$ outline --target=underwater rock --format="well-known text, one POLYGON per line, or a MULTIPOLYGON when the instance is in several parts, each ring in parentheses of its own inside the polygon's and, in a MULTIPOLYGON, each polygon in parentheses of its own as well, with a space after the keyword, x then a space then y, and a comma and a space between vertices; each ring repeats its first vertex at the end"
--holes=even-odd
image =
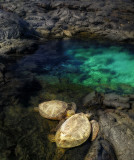
POLYGON ((84 105, 88 103, 92 103, 93 99, 95 99, 96 95, 96 92, 92 92, 87 95, 86 96, 83 100, 83 103, 84 105))
POLYGON ((108 93, 110 94, 105 94, 104 96, 104 100, 107 101, 116 101, 122 103, 127 103, 129 101, 129 97, 124 97, 114 93, 108 93))
POLYGON ((134 95, 132 94, 133 95, 129 95, 130 101, 133 100, 134 100, 134 95))
POLYGON ((108 93, 110 94, 105 94, 104 97, 103 104, 109 107, 113 107, 121 109, 129 109, 130 107, 130 98, 128 96, 124 97, 125 96, 118 95, 114 93, 108 93))
POLYGON ((134 102, 131 102, 131 107, 134 108, 134 102))
POLYGON ((95 105, 102 104, 102 95, 94 91, 94 92, 89 93, 83 100, 83 105, 86 106, 90 106, 95 105))
POLYGON ((119 109, 117 108, 124 109, 129 109, 130 108, 130 104, 128 103, 122 103, 115 101, 113 101, 103 100, 103 104, 107 106, 108 107, 113 107, 119 109))
POLYGON ((83 102, 84 106, 89 106, 87 107, 94 105, 102 105, 102 104, 108 107, 112 107, 118 109, 128 109, 132 106, 133 102, 131 101, 133 96, 131 94, 131 99, 130 96, 123 96, 113 93, 106 94, 94 92, 93 92, 89 94, 83 99, 83 102))

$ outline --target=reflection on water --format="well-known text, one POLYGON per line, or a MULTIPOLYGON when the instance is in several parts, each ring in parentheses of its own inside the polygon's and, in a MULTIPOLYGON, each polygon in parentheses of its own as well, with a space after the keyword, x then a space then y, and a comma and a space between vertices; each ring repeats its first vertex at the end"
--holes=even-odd
POLYGON ((20 73, 26 76, 30 74, 40 76, 47 81, 54 83, 64 78, 68 80, 69 82, 79 84, 86 86, 90 86, 90 87, 102 92, 107 92, 112 91, 122 93, 134 93, 134 70, 133 72, 134 66, 134 51, 132 46, 126 46, 110 45, 105 43, 101 44, 93 42, 68 41, 61 41, 53 42, 53 41, 41 46, 33 55, 26 56, 15 65, 16 73, 20 73))
MULTIPOLYGON (((22 57, 13 56, 8 59, 0 59, 1 68, 0 87, 0 154, 0 160, 22 160, 49 160, 53 160, 57 151, 55 143, 49 142, 47 138, 49 132, 56 126, 58 122, 44 119, 37 113, 33 112, 33 107, 37 107, 40 102, 55 99, 62 100, 66 102, 76 102, 79 111, 83 111, 87 110, 82 105, 82 98, 93 89, 95 89, 101 92, 112 92, 112 91, 123 94, 128 93, 134 93, 134 51, 134 47, 129 45, 111 45, 107 43, 100 43, 91 41, 85 42, 83 41, 65 40, 63 41, 52 41, 40 46, 36 52, 30 55, 26 55, 22 57)), ((83 160, 89 150, 91 142, 89 141, 80 146, 67 150, 65 154, 62 158, 62 160, 83 160)))

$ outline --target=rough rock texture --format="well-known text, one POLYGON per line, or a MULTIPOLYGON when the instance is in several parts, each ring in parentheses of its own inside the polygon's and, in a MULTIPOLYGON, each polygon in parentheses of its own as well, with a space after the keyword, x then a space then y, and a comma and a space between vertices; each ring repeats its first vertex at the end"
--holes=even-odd
MULTIPOLYGON (((133 160, 134 154, 134 108, 133 104, 134 100, 134 96, 132 95, 125 95, 125 96, 114 94, 116 93, 103 94, 99 94, 102 96, 103 100, 103 104, 97 105, 97 107, 95 102, 95 104, 91 106, 89 102, 93 102, 94 98, 93 94, 92 93, 87 95, 84 99, 85 100, 86 98, 87 104, 88 105, 84 107, 87 107, 90 112, 92 112, 96 119, 98 120, 100 128, 99 135, 104 138, 108 142, 106 143, 111 144, 114 151, 118 160, 125 160, 125 159, 129 160, 133 160), (89 96, 89 100, 88 102, 88 98, 89 96)), ((92 160, 105 159, 103 155, 103 150, 101 153, 101 157, 98 151, 99 150, 100 142, 98 141, 94 143, 93 142, 93 146, 91 146, 89 152, 86 157, 87 159, 85 160, 92 160)), ((112 159, 113 155, 110 154, 111 152, 108 153, 108 158, 105 160, 109 159, 112 159)), ((107 147, 104 149, 109 150, 107 147)))
POLYGON ((10 39, 12 40, 7 40, 3 42, 0 43, 0 56, 6 56, 10 54, 19 53, 23 54, 23 55, 30 52, 30 51, 34 51, 37 47, 37 45, 36 41, 28 39, 10 39))
POLYGON ((3 41, 7 40, 8 39, 14 39, 27 37, 28 35, 32 34, 32 33, 29 28, 28 23, 25 22, 27 21, 23 21, 20 17, 15 14, 1 10, 0 11, 0 29, 1 27, 0 34, 0 42, 3 41))
POLYGON ((99 119, 101 130, 101 134, 104 135, 104 136, 113 146, 115 150, 116 154, 118 158, 118 160, 125 160, 125 159, 129 160, 133 160, 134 154, 134 134, 133 136, 134 130, 134 123, 133 118, 129 115, 131 114, 126 113, 119 111, 121 112, 113 111, 114 112, 109 111, 103 112, 102 111, 99 113, 100 117, 100 121, 99 119))
POLYGON ((101 137, 99 138, 95 141, 94 141, 90 147, 90 148, 84 160, 117 160, 114 149, 113 150, 113 146, 109 143, 110 142, 106 140, 101 137))
POLYGON ((115 93, 110 93, 106 94, 102 93, 92 92, 88 94, 83 100, 83 105, 85 106, 89 106, 87 107, 94 105, 103 105, 108 107, 109 108, 114 108, 122 110, 125 109, 129 109, 133 107, 134 103, 134 97, 131 95, 119 95, 115 93))
POLYGON ((35 31, 31 28, 30 28, 28 23, 21 18, 16 14, 2 10, 1 8, 0 10, 0 55, 2 55, 15 52, 24 52, 25 50, 29 50, 33 47, 34 49, 33 45, 35 45, 34 40, 29 40, 35 38, 36 34, 35 31))
POLYGON ((74 1, 68 0, 56 0, 52 1, 44 0, 14 0, 15 1, 9 0, 2 0, 0 5, 1 9, 6 11, 15 13, 19 16, 41 35, 44 37, 48 37, 48 35, 55 37, 63 37, 65 36, 70 37, 76 34, 81 34, 83 36, 91 37, 100 36, 114 40, 122 41, 123 40, 134 40, 134 22, 133 17, 134 9, 133 0, 98 0, 72 0, 74 1))

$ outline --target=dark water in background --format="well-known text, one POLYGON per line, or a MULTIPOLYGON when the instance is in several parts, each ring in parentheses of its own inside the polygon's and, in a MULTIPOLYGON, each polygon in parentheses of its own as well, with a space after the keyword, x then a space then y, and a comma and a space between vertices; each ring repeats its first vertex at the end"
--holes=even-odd
MULTIPOLYGON (((28 160, 35 159, 46 160, 58 159, 62 153, 56 149, 56 145, 48 141, 47 136, 51 130, 56 126, 58 122, 44 119, 37 113, 33 112, 33 107, 37 107, 40 102, 55 99, 62 100, 68 102, 74 101, 77 104, 78 112, 86 110, 82 105, 82 100, 84 96, 93 90, 96 90, 100 92, 115 92, 121 94, 130 94, 134 93, 134 46, 121 44, 120 45, 90 41, 65 40, 61 41, 57 40, 53 41, 50 41, 39 46, 38 50, 31 54, 22 56, 12 55, 11 54, 10 59, 0 61, 6 65, 5 74, 5 82, 0 83, 0 154, 0 159, 13 160, 23 159, 28 160)), ((78 147, 68 150, 62 158, 62 160, 83 160, 90 147, 90 140, 85 143, 78 147)))

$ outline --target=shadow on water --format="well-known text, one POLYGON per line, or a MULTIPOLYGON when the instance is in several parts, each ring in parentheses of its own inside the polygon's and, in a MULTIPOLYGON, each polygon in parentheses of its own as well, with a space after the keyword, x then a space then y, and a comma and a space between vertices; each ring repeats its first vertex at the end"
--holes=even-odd
MULTIPOLYGON (((1 58, 0 61, 0 132, 0 159, 12 160, 27 160, 36 159, 43 160, 49 160, 54 158, 56 151, 56 144, 50 142, 47 137, 51 129, 55 127, 58 122, 44 119, 37 113, 33 112, 33 107, 37 107, 40 102, 56 99, 68 102, 74 101, 78 107, 78 112, 87 110, 82 107, 82 100, 84 96, 94 90, 102 92, 114 92, 126 94, 130 93, 134 93, 134 87, 132 82, 134 81, 134 72, 132 72, 134 67, 134 61, 132 60, 134 57, 132 46, 121 46, 106 44, 102 44, 97 42, 87 41, 79 41, 71 40, 65 41, 50 41, 43 45, 40 45, 37 51, 31 55, 25 55, 22 57, 13 56, 9 58, 1 58), (130 64, 127 68, 126 64, 130 64)), ((90 142, 88 141, 81 146, 67 150, 65 154, 61 159, 64 160, 82 160, 86 155, 90 146, 90 142)))

